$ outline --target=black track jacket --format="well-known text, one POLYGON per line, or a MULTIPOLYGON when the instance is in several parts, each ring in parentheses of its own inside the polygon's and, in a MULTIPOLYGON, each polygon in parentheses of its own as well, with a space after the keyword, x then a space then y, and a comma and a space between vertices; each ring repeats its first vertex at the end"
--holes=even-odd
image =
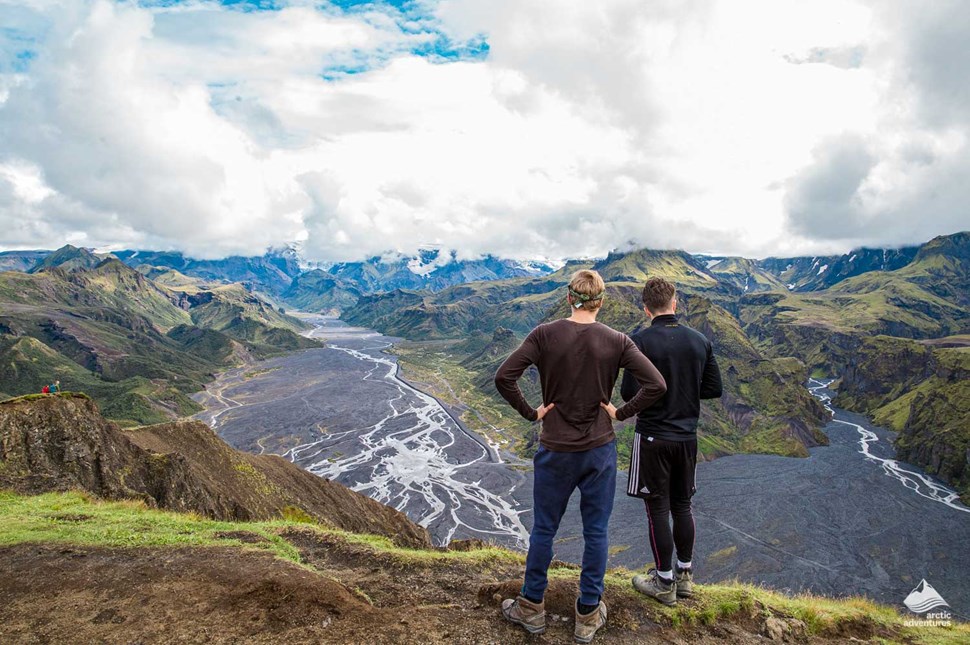
MULTIPOLYGON (((631 338, 662 374, 667 384, 667 394, 639 413, 635 432, 666 440, 681 441, 696 439, 696 431, 700 410, 700 399, 720 398, 722 391, 721 375, 713 351, 712 343, 701 333, 679 322, 675 315, 662 315, 654 318, 651 325, 634 333, 631 338)), ((640 386, 632 374, 625 371, 621 386, 621 397, 627 401, 638 393, 640 386)))

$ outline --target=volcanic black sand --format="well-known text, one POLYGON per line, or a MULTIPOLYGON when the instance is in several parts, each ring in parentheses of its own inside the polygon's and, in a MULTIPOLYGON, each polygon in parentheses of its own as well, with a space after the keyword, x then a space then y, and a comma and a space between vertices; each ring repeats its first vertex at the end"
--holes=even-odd
MULTIPOLYGON (((970 617, 970 512, 916 467, 892 461, 891 433, 869 425, 864 418, 839 410, 826 430, 832 445, 813 449, 808 459, 752 455, 726 457, 698 465, 695 503, 698 540, 694 558, 700 582, 736 578, 777 588, 833 595, 864 595, 895 606, 925 577, 949 603, 955 616, 970 617)), ((497 450, 459 425, 434 399, 397 379, 395 358, 383 352, 392 340, 367 330, 351 329, 332 319, 317 318, 315 336, 328 340, 328 348, 308 350, 226 373, 199 399, 208 409, 199 415, 235 448, 282 454, 311 471, 334 479, 401 510, 430 529, 435 539, 482 538, 521 548, 531 520, 531 477, 504 464, 497 450)), ((626 473, 620 472, 611 530, 611 566, 641 567, 652 562, 642 501, 625 496, 626 473)), ((557 539, 556 558, 580 561, 582 544, 577 495, 572 501, 557 539)), ((816 394, 824 398, 829 393, 815 382, 816 394)))
POLYGON ((528 536, 511 492, 529 479, 523 472, 506 467, 495 448, 460 425, 434 398, 397 379, 397 361, 385 352, 392 342, 379 334, 346 326, 333 318, 315 317, 310 319, 319 325, 312 336, 326 340, 328 347, 308 350, 228 372, 220 377, 199 399, 207 409, 196 417, 210 424, 231 446, 248 451, 278 453, 320 476, 331 478, 400 510, 427 528, 438 543, 445 543, 452 539, 477 538, 523 547, 528 536))

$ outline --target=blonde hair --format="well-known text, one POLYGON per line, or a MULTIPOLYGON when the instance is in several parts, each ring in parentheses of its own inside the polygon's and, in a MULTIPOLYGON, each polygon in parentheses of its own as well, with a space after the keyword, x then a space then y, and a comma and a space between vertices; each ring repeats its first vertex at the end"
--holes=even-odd
POLYGON ((605 282, 598 272, 591 270, 578 270, 572 276, 568 287, 571 305, 575 308, 590 311, 595 311, 602 305, 605 288, 605 282))

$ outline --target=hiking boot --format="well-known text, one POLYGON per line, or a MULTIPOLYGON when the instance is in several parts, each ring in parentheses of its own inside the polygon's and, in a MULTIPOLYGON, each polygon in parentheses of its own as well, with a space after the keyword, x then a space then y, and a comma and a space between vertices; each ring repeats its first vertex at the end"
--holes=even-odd
POLYGON ((531 634, 542 634, 546 628, 546 616, 543 603, 532 603, 520 595, 516 598, 503 600, 502 605, 502 613, 505 619, 512 623, 520 625, 531 634))
POLYGON ((657 569, 652 569, 645 575, 637 575, 632 580, 632 584, 637 591, 652 598, 666 605, 671 606, 676 605, 677 593, 677 583, 673 581, 668 582, 660 577, 657 569))
POLYGON ((679 598, 689 598, 693 596, 692 573, 691 567, 686 569, 678 569, 675 574, 676 592, 676 596, 679 598))
POLYGON ((598 630, 606 624, 607 618, 607 608, 605 603, 601 600, 595 610, 588 614, 580 614, 578 610, 578 598, 575 613, 575 620, 574 637, 576 642, 586 644, 590 643, 598 630))

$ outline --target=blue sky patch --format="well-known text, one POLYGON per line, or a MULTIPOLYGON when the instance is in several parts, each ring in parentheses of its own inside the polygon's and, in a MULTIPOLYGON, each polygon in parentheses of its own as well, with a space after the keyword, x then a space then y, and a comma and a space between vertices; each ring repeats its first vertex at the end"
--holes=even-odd
MULTIPOLYGON (((371 50, 358 50, 341 52, 323 65, 319 73, 321 78, 328 81, 335 81, 383 67, 397 56, 406 55, 420 56, 437 63, 485 60, 489 54, 489 45, 485 36, 480 35, 466 41, 454 40, 446 34, 432 11, 435 2, 427 0, 334 0, 317 4, 317 9, 323 13, 353 16, 365 21, 377 13, 392 19, 402 34, 413 38, 403 38, 399 45, 371 50)), ((7 26, 0 28, 0 72, 27 73, 47 33, 47 18, 25 8, 7 10, 0 8, 0 17, 7 26)), ((220 0, 220 4, 228 10, 246 12, 277 11, 293 4, 287 0, 220 0)), ((197 4, 197 0, 138 0, 139 6, 164 12, 169 8, 193 4, 197 4)), ((165 31, 156 24, 156 35, 165 31)))
MULTIPOLYGON (((278 10, 288 5, 288 3, 282 0, 220 0, 219 4, 231 8, 242 11, 267 11, 278 10)), ((139 0, 138 4, 143 7, 150 8, 162 8, 190 4, 196 4, 191 0, 139 0)))

